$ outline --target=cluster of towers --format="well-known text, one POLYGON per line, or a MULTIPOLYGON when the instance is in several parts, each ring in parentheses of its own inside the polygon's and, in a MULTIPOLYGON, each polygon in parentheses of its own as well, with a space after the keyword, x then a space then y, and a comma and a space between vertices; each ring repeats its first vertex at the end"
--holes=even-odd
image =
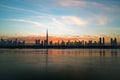
POLYGON ((6 40, 1 38, 0 42, 0 46, 12 46, 21 45, 25 45, 25 40, 23 41, 18 41, 17 39, 13 40, 6 40))
POLYGON ((111 38, 111 45, 116 46, 117 44, 117 39, 116 38, 112 39, 114 38, 111 38))
POLYGON ((37 45, 48 46, 48 30, 46 30, 46 39, 45 40, 40 42, 39 38, 38 40, 35 40, 35 44, 37 45))
MULTIPOLYGON (((48 30, 46 30, 46 39, 42 41, 39 40, 41 39, 35 40, 35 45, 38 46, 105 46, 106 45, 105 42, 105 38, 104 37, 102 38, 100 37, 98 42, 96 41, 93 42, 92 40, 88 40, 88 42, 83 40, 82 41, 78 41, 74 40, 76 41, 71 41, 69 40, 66 42, 62 40, 61 42, 57 41, 59 42, 53 43, 53 41, 50 41, 49 43, 48 38, 48 30)), ((18 41, 17 39, 13 40, 9 40, 1 39, 0 42, 0 46, 12 46, 21 45, 25 45, 25 41, 18 41)), ((116 38, 112 39, 114 38, 111 38, 111 46, 117 46, 117 39, 116 38)))
MULTIPOLYGON (((105 38, 104 37, 102 38, 100 37, 98 42, 96 41, 93 42, 92 40, 88 40, 88 42, 84 41, 85 40, 80 41, 76 41, 76 40, 73 42, 72 42, 69 40, 66 42, 62 40, 60 43, 59 41, 53 44, 53 41, 48 42, 48 30, 46 30, 46 39, 43 41, 38 40, 40 39, 36 40, 35 41, 35 45, 48 46, 55 46, 53 45, 58 46, 102 46, 106 45, 105 42, 105 38)), ((114 41, 111 37, 111 46, 116 46, 117 44, 117 40, 115 37, 114 41)))
POLYGON ((100 36, 98 44, 101 45, 105 45, 105 41, 104 36, 102 39, 100 36))

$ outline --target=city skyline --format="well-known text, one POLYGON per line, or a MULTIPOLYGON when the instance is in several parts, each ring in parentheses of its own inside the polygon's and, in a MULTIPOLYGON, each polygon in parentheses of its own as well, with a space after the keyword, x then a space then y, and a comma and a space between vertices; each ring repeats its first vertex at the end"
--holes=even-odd
POLYGON ((105 37, 106 41, 106 43, 110 43, 110 38, 115 38, 115 36, 118 40, 118 43, 120 43, 120 26, 119 22, 120 12, 119 7, 120 9, 120 1, 118 0, 113 0, 107 1, 97 0, 43 0, 17 0, 0 0, 0 37, 3 38, 16 38, 20 39, 25 40, 29 43, 33 43, 35 39, 39 39, 44 40, 45 38, 45 31, 47 27, 49 30, 49 38, 55 42, 59 40, 66 40, 64 41, 73 40, 71 41, 78 40, 83 40, 87 41, 92 39, 93 40, 98 40, 99 37, 105 37))
POLYGON ((39 39, 41 38, 35 39, 34 43, 29 44, 25 42, 27 41, 25 40, 21 41, 23 40, 18 40, 18 38, 12 39, 5 39, 1 38, 0 42, 0 46, 23 46, 27 45, 32 46, 34 45, 39 46, 46 46, 44 47, 51 46, 74 46, 72 47, 79 46, 109 46, 107 45, 112 46, 119 46, 120 45, 118 40, 116 39, 118 38, 110 38, 109 43, 106 43, 105 38, 103 37, 99 37, 99 39, 98 40, 94 40, 90 39, 88 41, 82 40, 77 40, 77 39, 73 41, 73 39, 71 42, 71 39, 69 39, 66 41, 62 39, 63 40, 57 40, 59 41, 55 42, 54 41, 49 39, 49 36, 48 29, 46 29, 46 36, 44 40, 39 39))
POLYGON ((99 38, 104 38, 104 43, 107 44, 111 44, 111 39, 115 40, 114 39, 116 38, 117 39, 117 43, 120 44, 120 42, 118 38, 116 37, 110 37, 106 38, 101 36, 102 37, 91 38, 93 37, 89 36, 85 39, 84 39, 79 36, 80 37, 76 36, 78 37, 74 36, 72 36, 70 37, 66 36, 66 38, 57 36, 56 37, 54 36, 49 35, 48 37, 48 30, 47 28, 46 33, 45 35, 47 36, 40 36, 40 35, 36 37, 36 36, 22 37, 1 37, 1 39, 8 40, 13 40, 13 41, 17 39, 19 41, 25 41, 27 45, 28 44, 35 44, 37 39, 38 42, 38 40, 41 41, 45 41, 47 45, 49 43, 50 43, 51 40, 53 43, 57 43, 59 41, 60 42, 64 41, 66 44, 69 40, 70 42, 79 41, 84 41, 88 43, 89 41, 96 42, 94 41, 99 42, 99 38))

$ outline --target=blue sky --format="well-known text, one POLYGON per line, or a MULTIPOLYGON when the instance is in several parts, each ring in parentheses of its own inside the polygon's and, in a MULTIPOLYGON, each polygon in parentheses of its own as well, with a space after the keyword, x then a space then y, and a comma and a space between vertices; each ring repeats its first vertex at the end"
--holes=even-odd
POLYGON ((84 35, 97 36, 116 37, 120 37, 120 0, 0 0, 0 36, 21 36, 40 35, 45 35, 45 31, 48 27, 49 33, 49 35, 56 36, 86 36, 84 35))

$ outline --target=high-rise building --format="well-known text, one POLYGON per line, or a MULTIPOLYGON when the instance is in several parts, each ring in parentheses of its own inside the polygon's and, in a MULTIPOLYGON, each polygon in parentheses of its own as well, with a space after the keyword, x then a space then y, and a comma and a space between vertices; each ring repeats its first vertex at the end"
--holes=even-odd
POLYGON ((61 46, 65 46, 65 43, 62 39, 61 46))
POLYGON ((36 45, 40 45, 40 40, 36 40, 35 43, 36 45))
POLYGON ((99 45, 103 46, 104 44, 105 46, 105 38, 103 37, 102 39, 100 36, 99 41, 99 45))
POLYGON ((101 36, 99 39, 99 45, 101 45, 102 41, 101 40, 101 36))
POLYGON ((46 32, 46 36, 47 46, 48 44, 48 28, 46 32))
POLYGON ((51 40, 49 45, 52 46, 53 44, 53 42, 51 40))
POLYGON ((114 44, 117 45, 117 39, 115 37, 114 42, 114 44))
POLYGON ((105 45, 105 38, 103 36, 103 45, 105 45))
POLYGON ((44 40, 44 46, 48 46, 48 28, 46 31, 46 40, 44 40))
POLYGON ((116 46, 117 44, 117 40, 118 39, 114 38, 115 39, 111 38, 111 44, 112 46, 116 46))

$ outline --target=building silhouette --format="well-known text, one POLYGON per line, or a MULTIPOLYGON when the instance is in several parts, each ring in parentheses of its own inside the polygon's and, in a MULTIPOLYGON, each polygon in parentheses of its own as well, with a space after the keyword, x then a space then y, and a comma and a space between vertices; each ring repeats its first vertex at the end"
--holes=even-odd
POLYGON ((105 44, 105 38, 103 37, 102 39, 100 36, 98 44, 100 46, 104 46, 105 44))
POLYGON ((117 44, 117 40, 118 39, 114 38, 115 39, 111 38, 111 44, 112 46, 116 46, 117 44))
POLYGON ((99 39, 99 45, 103 44, 102 43, 101 36, 99 39))
POLYGON ((16 38, 15 40, 3 39, 1 38, 0 42, 0 46, 19 46, 23 45, 21 46, 25 45, 25 39, 24 41, 20 41, 16 38))
POLYGON ((48 46, 48 28, 46 31, 46 40, 44 40, 44 46, 48 46))
POLYGON ((53 42, 51 40, 49 45, 52 46, 53 46, 53 42))
POLYGON ((37 45, 40 45, 40 40, 35 40, 35 44, 37 45))
POLYGON ((65 46, 65 43, 62 39, 61 46, 65 46))
POLYGON ((49 39, 48 28, 46 31, 46 35, 45 40, 40 41, 42 40, 38 39, 37 40, 36 38, 35 43, 36 44, 32 45, 25 44, 25 40, 23 41, 18 40, 17 38, 13 40, 5 39, 1 38, 0 41, 0 47, 3 46, 7 46, 5 47, 10 46, 8 47, 13 46, 18 46, 16 47, 20 46, 24 47, 22 46, 27 46, 28 48, 28 46, 32 47, 36 46, 34 47, 44 47, 42 48, 47 47, 67 47, 65 48, 69 47, 73 47, 71 48, 78 47, 91 47, 89 48, 98 47, 98 48, 105 47, 111 47, 109 46, 113 47, 117 46, 120 47, 120 45, 118 45, 117 38, 111 38, 110 41, 111 42, 110 45, 105 43, 105 38, 104 37, 102 38, 100 37, 98 41, 89 40, 87 41, 82 40, 80 41, 81 40, 69 41, 71 40, 66 41, 62 40, 61 41, 57 40, 59 41, 55 43, 51 40, 49 43, 48 37, 49 39))

